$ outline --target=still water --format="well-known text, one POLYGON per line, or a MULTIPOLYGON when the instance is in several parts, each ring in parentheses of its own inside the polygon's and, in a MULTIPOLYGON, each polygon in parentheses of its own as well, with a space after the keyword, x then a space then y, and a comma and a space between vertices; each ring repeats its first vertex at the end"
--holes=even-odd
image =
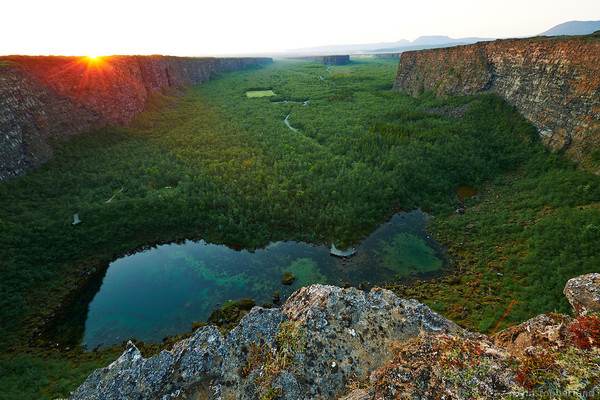
POLYGON ((63 318, 59 318, 53 328, 56 335, 55 341, 79 342, 89 349, 118 343, 133 337, 145 341, 161 341, 165 336, 188 331, 194 321, 205 321, 213 309, 229 300, 251 297, 259 304, 272 301, 273 291, 279 291, 283 302, 295 289, 315 283, 357 286, 361 283, 369 287, 399 280, 424 279, 440 274, 448 265, 447 257, 443 249, 426 231, 428 215, 418 210, 397 214, 388 222, 383 224, 356 248, 356 253, 350 258, 331 257, 329 247, 291 241, 274 243, 257 251, 235 250, 223 245, 210 244, 203 241, 164 245, 121 258, 111 263, 104 277, 91 294, 66 310, 63 318), (286 270, 297 276, 292 286, 284 286, 280 280, 286 270))

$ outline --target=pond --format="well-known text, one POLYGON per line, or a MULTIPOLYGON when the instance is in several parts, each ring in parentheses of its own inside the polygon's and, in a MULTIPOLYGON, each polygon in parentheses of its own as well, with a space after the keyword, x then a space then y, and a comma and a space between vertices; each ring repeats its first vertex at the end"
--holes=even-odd
POLYGON ((383 224, 355 248, 353 257, 342 258, 331 256, 329 247, 292 241, 276 242, 255 251, 235 250, 223 245, 210 244, 203 241, 163 245, 118 259, 110 264, 103 278, 91 283, 91 288, 69 307, 51 326, 52 341, 64 344, 81 343, 89 349, 118 343, 133 337, 145 341, 160 341, 166 336, 188 331, 194 321, 205 321, 213 309, 229 300, 251 297, 260 305, 272 301, 273 291, 278 291, 283 302, 295 289, 315 283, 358 286, 362 284, 368 287, 401 280, 425 279, 440 275, 448 265, 446 253, 427 231, 427 214, 417 210, 397 214, 388 222, 383 224), (287 270, 297 277, 291 286, 284 286, 280 280, 287 270))

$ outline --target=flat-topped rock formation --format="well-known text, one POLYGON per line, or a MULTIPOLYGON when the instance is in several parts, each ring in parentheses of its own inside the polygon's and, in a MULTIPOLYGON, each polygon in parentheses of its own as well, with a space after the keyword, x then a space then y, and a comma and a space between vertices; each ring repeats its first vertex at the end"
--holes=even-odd
POLYGON ((600 32, 591 35, 579 37, 541 38, 503 40, 446 48, 405 52, 401 55, 394 90, 414 95, 429 91, 440 97, 455 95, 466 95, 493 92, 503 97, 536 126, 542 141, 552 150, 564 150, 568 156, 591 171, 600 172, 600 167, 590 157, 593 152, 600 149, 600 32))

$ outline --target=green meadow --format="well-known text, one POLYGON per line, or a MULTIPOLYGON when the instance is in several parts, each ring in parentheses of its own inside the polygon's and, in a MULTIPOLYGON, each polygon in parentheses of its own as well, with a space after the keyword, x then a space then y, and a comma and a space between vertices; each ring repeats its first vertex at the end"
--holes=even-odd
POLYGON ((251 98, 264 97, 274 96, 276 94, 271 90, 254 90, 252 91, 248 91, 246 92, 246 96, 251 98))

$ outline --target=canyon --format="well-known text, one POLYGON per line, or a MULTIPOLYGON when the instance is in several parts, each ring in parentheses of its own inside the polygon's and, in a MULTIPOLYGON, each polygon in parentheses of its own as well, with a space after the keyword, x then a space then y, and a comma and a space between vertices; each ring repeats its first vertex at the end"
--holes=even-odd
MULTIPOLYGON (((232 332, 222 332, 216 327, 204 327, 185 340, 155 356, 145 358, 132 342, 117 361, 94 372, 71 398, 268 398, 269 392, 283 398, 342 398, 351 399, 415 397, 426 398, 471 398, 475 395, 522 395, 524 390, 516 385, 520 373, 511 368, 515 356, 527 361, 528 357, 572 347, 573 327, 580 322, 574 318, 556 315, 542 315, 489 337, 465 330, 416 301, 402 299, 389 291, 377 288, 367 292, 351 288, 316 285, 298 290, 281 309, 255 307, 232 332), (452 354, 467 354, 460 362, 473 369, 452 367, 452 354)), ((127 125, 147 107, 150 96, 168 88, 204 83, 214 73, 264 63, 271 59, 189 59, 159 56, 90 58, 43 57, 1 57, 0 63, 0 179, 9 179, 24 174, 27 169, 37 167, 52 157, 52 141, 109 125, 127 125)), ((416 96, 429 91, 440 97, 494 92, 505 98, 536 125, 544 143, 552 149, 562 151, 588 169, 594 170, 592 155, 598 147, 598 41, 595 35, 587 38, 510 40, 452 48, 403 53, 394 90, 416 96)), ((575 315, 597 309, 598 275, 568 284, 575 315)), ((597 377, 599 362, 590 362, 585 371, 597 377)))
MULTIPOLYGON (((0 181, 23 175, 27 169, 38 167, 52 157, 51 141, 112 124, 128 125, 138 113, 144 110, 149 94, 159 92, 164 88, 199 84, 209 79, 211 74, 272 62, 271 58, 183 58, 158 56, 116 56, 99 58, 8 56, 0 58, 0 181)), ((553 151, 563 151, 584 168, 599 173, 600 168, 590 155, 600 147, 600 32, 589 36, 500 40, 453 47, 404 52, 401 56, 393 90, 416 96, 424 92, 432 92, 439 97, 493 92, 502 96, 537 127, 541 140, 553 151)), ((326 64, 341 64, 349 62, 347 56, 323 56, 311 58, 326 64)))
POLYGON ((250 65, 257 65, 272 62, 271 58, 188 58, 157 56, 116 56, 96 58, 82 57, 58 57, 7 56, 0 58, 0 181, 23 175, 27 169, 40 166, 52 157, 52 140, 67 138, 76 134, 109 125, 128 125, 138 113, 144 110, 149 96, 164 89, 199 84, 208 80, 214 73, 243 69, 250 65))
POLYGON ((393 91, 417 95, 426 92, 432 92, 438 97, 478 94, 492 92, 501 96, 537 127, 542 142, 554 151, 564 151, 567 156, 586 169, 599 173, 600 167, 590 156, 600 148, 600 31, 590 35, 578 37, 543 37, 524 39, 499 40, 455 47, 406 52, 402 53, 393 91))

